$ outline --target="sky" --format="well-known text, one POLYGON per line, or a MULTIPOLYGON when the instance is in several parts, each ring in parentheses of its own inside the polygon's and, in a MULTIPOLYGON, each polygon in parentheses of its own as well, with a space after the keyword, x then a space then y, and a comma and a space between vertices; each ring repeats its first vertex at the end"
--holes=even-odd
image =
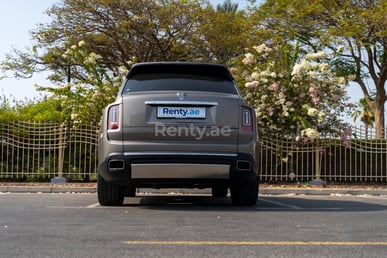
MULTIPOLYGON (((48 23, 50 19, 45 11, 55 3, 62 2, 61 0, 13 0, 9 1, 5 0, 1 0, 0 17, 0 33, 1 37, 0 44, 0 60, 3 61, 6 53, 10 53, 13 48, 23 50, 27 47, 31 47, 33 43, 31 39, 31 31, 35 29, 39 23, 48 23)), ((36 91, 35 85, 46 86, 52 85, 52 83, 46 80, 47 74, 35 74, 31 79, 23 79, 5 78, 0 81, 0 97, 4 96, 10 100, 30 100, 36 98, 40 98, 43 93, 36 91)), ((362 95, 357 86, 351 86, 348 90, 352 99, 352 102, 356 102, 362 95)), ((210 2, 215 6, 225 1, 222 0, 211 0, 210 2)), ((248 1, 233 1, 238 3, 240 7, 247 5, 248 1)), ((0 77, 3 75, 0 72, 0 77)))
MULTIPOLYGON (((13 48, 23 50, 32 46, 31 36, 30 31, 36 28, 37 24, 48 22, 50 18, 44 12, 56 2, 56 0, 13 0, 9 1, 5 0, 1 0, 0 17, 0 33, 1 37, 0 44, 0 59, 2 62, 5 58, 5 54, 11 52, 13 48)), ((50 82, 45 80, 46 75, 42 74, 36 74, 30 79, 21 79, 7 78, 0 80, 0 95, 6 97, 11 100, 14 99, 18 100, 31 99, 40 96, 34 85, 37 84, 44 86, 50 85, 50 82)), ((0 77, 4 74, 1 72, 0 77)), ((7 73, 8 76, 13 75, 7 73)))

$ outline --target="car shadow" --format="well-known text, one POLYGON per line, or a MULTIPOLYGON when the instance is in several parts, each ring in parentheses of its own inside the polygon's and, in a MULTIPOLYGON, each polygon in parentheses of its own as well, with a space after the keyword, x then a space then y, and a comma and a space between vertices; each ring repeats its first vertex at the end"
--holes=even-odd
POLYGON ((260 212, 336 212, 362 212, 387 210, 387 198, 384 204, 379 204, 369 201, 365 198, 347 197, 339 197, 325 196, 313 197, 299 196, 295 197, 291 196, 260 196, 255 206, 244 207, 242 206, 233 206, 230 197, 224 198, 213 198, 212 196, 204 195, 157 195, 153 196, 142 196, 125 199, 124 206, 129 207, 137 207, 145 209, 184 211, 188 210, 207 211, 245 211, 249 212, 253 211, 260 212))

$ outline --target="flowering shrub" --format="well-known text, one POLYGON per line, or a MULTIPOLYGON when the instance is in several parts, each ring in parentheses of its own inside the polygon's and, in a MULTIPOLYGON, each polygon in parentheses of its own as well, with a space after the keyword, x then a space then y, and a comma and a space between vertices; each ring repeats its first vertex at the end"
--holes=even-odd
POLYGON ((328 61, 329 55, 325 52, 307 54, 300 58, 296 47, 289 52, 286 48, 280 49, 271 48, 263 44, 255 47, 239 59, 231 70, 239 84, 246 99, 255 109, 258 120, 258 128, 261 133, 295 139, 297 142, 307 143, 328 134, 339 136, 339 129, 347 126, 341 117, 346 111, 350 112, 349 106, 346 102, 348 98, 346 92, 347 79, 340 77, 336 77, 330 68, 328 61))
MULTIPOLYGON (((62 107, 65 114, 75 125, 87 124, 98 124, 100 120, 104 107, 115 99, 117 93, 128 71, 126 67, 121 67, 114 73, 110 71, 99 62, 103 57, 95 53, 88 51, 84 41, 80 41, 77 45, 73 45, 64 52, 62 58, 77 69, 77 77, 72 78, 71 82, 57 88, 48 90, 54 93, 52 97, 62 99, 62 107)), ((132 64, 134 60, 127 63, 132 64)))

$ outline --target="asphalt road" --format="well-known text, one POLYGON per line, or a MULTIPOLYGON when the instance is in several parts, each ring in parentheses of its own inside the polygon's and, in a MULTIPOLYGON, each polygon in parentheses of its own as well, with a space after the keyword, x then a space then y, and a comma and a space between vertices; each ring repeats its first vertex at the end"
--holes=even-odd
POLYGON ((7 193, 0 195, 0 257, 385 257, 387 253, 387 196, 301 196, 295 195, 277 196, 261 195, 256 207, 232 207, 230 199, 216 199, 203 195, 188 196, 184 195, 144 195, 140 197, 126 199, 123 207, 102 207, 97 204, 96 194, 63 194, 53 193, 41 194, 7 193))

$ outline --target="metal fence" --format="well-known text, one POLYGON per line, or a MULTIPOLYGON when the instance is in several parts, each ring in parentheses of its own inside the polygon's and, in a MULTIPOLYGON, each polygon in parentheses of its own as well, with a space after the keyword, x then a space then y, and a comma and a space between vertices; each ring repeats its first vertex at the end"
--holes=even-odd
MULTIPOLYGON (((375 139, 373 129, 359 128, 354 127, 349 141, 350 147, 344 145, 340 139, 330 138, 322 139, 306 145, 291 141, 287 141, 261 136, 260 141, 260 159, 259 166, 261 181, 269 182, 278 181, 294 181, 305 182, 313 180, 323 180, 329 182, 387 182, 387 141, 383 139, 375 139)), ((87 126, 77 127, 67 124, 30 122, 22 121, 14 121, 12 122, 0 122, 0 180, 15 179, 32 181, 45 180, 55 177, 63 177, 73 180, 95 180, 97 171, 97 156, 98 126, 87 126)))
POLYGON ((301 182, 319 180, 330 182, 387 182, 387 142, 386 137, 383 139, 375 139, 375 128, 353 127, 351 129, 352 133, 346 144, 343 144, 343 139, 331 138, 320 139, 312 143, 302 145, 294 141, 285 141, 273 138, 269 138, 264 136, 260 139, 261 150, 260 157, 260 165, 261 179, 264 181, 297 181, 301 182))
POLYGON ((0 122, 0 179, 23 179, 32 181, 37 180, 43 180, 55 177, 63 177, 74 180, 87 180, 92 179, 96 176, 97 162, 97 147, 98 127, 94 126, 89 126, 75 127, 71 125, 54 123, 43 123, 20 121, 13 121, 4 123, 0 122))

